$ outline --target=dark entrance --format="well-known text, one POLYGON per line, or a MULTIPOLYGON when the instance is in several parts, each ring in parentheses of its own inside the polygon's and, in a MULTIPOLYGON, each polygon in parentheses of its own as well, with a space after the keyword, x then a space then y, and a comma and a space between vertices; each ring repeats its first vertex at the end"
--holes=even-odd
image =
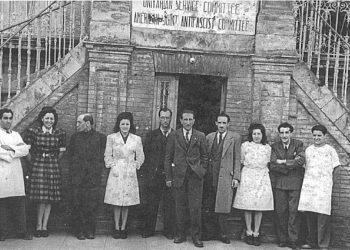
POLYGON ((196 75, 180 75, 179 80, 178 94, 177 111, 178 116, 177 123, 177 128, 181 127, 180 116, 182 110, 186 108, 194 111, 196 116, 195 121, 194 128, 207 134, 216 130, 215 120, 217 115, 224 106, 225 94, 227 78, 210 76, 196 75))

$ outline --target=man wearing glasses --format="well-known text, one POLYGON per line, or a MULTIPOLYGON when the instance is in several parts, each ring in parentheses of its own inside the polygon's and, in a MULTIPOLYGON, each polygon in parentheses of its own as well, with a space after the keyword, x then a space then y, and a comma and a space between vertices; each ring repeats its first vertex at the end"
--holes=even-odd
POLYGON ((168 136, 174 131, 170 127, 172 116, 172 111, 167 108, 161 108, 158 114, 160 119, 160 127, 148 133, 144 145, 145 161, 140 170, 140 177, 143 183, 141 191, 141 200, 144 205, 144 225, 142 235, 143 238, 147 238, 154 235, 155 231, 158 209, 161 200, 163 197, 163 207, 164 229, 163 233, 166 238, 171 239, 174 237, 175 231, 175 204, 171 188, 166 186, 164 167, 164 162, 165 152, 168 136))

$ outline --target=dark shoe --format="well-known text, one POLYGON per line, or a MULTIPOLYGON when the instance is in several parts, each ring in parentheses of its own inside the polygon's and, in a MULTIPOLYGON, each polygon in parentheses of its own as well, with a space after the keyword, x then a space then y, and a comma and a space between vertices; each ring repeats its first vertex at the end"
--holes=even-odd
POLYGON ((37 238, 41 237, 41 232, 43 231, 39 230, 35 230, 34 235, 34 237, 38 237, 37 238))
POLYGON ((289 245, 285 242, 281 242, 277 245, 282 248, 282 247, 286 247, 289 245))
POLYGON ((248 236, 250 235, 246 235, 245 242, 249 245, 253 245, 254 244, 253 237, 252 235, 248 236))
POLYGON ((143 232, 142 234, 142 238, 148 238, 154 236, 154 232, 143 232))
POLYGON ((120 230, 114 230, 112 236, 114 239, 120 239, 121 238, 121 234, 120 230))
POLYGON ((289 245, 289 246, 292 250, 296 250, 300 249, 295 242, 291 242, 289 245))
POLYGON ((122 239, 126 239, 127 237, 127 231, 125 230, 121 230, 120 234, 120 238, 122 239))
POLYGON ((86 235, 86 238, 89 239, 95 239, 95 237, 94 233, 90 232, 89 231, 86 235))
POLYGON ((164 235, 167 239, 171 240, 175 238, 174 237, 173 234, 168 234, 164 233, 164 235))
POLYGON ((253 245, 256 246, 260 246, 261 244, 260 237, 259 236, 255 237, 253 235, 253 245))
POLYGON ((27 232, 23 233, 21 238, 24 240, 32 240, 33 239, 33 235, 27 232))
POLYGON ((186 240, 187 239, 183 236, 177 235, 176 237, 175 235, 174 242, 174 243, 178 244, 179 243, 185 242, 186 240))
POLYGON ((0 237, 0 241, 5 241, 7 237, 6 238, 6 234, 1 234, 0 237))
POLYGON ((196 247, 203 247, 204 246, 202 241, 200 239, 196 238, 192 240, 194 241, 193 242, 195 246, 196 247))
POLYGON ((49 235, 49 234, 48 230, 41 230, 41 237, 48 237, 49 235))
POLYGON ((222 240, 220 241, 226 244, 230 244, 230 240, 226 235, 222 235, 224 236, 221 236, 220 240, 222 240))
POLYGON ((77 239, 80 240, 85 240, 85 236, 83 232, 79 232, 77 235, 77 239))

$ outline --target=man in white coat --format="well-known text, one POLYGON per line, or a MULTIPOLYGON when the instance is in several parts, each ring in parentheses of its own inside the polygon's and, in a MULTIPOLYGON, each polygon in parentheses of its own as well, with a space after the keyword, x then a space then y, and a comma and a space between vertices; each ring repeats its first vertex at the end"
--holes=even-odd
POLYGON ((25 194, 23 174, 20 158, 25 156, 28 154, 30 146, 26 145, 23 141, 20 135, 16 132, 11 130, 13 115, 12 109, 0 109, 0 241, 4 241, 6 239, 8 232, 8 228, 7 220, 12 217, 16 222, 18 236, 26 240, 31 240, 32 236, 27 232, 26 223, 25 198, 25 194))

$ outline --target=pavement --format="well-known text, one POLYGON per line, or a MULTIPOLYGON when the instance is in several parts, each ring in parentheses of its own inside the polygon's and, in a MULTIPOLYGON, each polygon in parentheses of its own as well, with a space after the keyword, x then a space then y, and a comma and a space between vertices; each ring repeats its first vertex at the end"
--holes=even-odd
MULTIPOLYGON (((194 247, 190 237, 188 237, 186 242, 179 244, 174 244, 172 240, 166 239, 163 235, 159 234, 149 238, 143 238, 139 235, 134 234, 128 235, 128 239, 114 239, 109 235, 97 235, 94 240, 78 240, 72 235, 65 233, 53 233, 47 238, 35 238, 32 240, 26 241, 26 240, 10 238, 0 243, 0 249, 3 250, 91 250, 107 250, 111 249, 116 250, 120 249, 127 250, 186 250, 201 249, 194 247)), ((279 248, 276 244, 268 243, 262 243, 262 245, 258 247, 254 246, 250 246, 241 241, 235 241, 231 240, 231 244, 225 244, 219 241, 205 241, 202 249, 215 250, 276 250, 288 250, 291 248, 279 248)))

